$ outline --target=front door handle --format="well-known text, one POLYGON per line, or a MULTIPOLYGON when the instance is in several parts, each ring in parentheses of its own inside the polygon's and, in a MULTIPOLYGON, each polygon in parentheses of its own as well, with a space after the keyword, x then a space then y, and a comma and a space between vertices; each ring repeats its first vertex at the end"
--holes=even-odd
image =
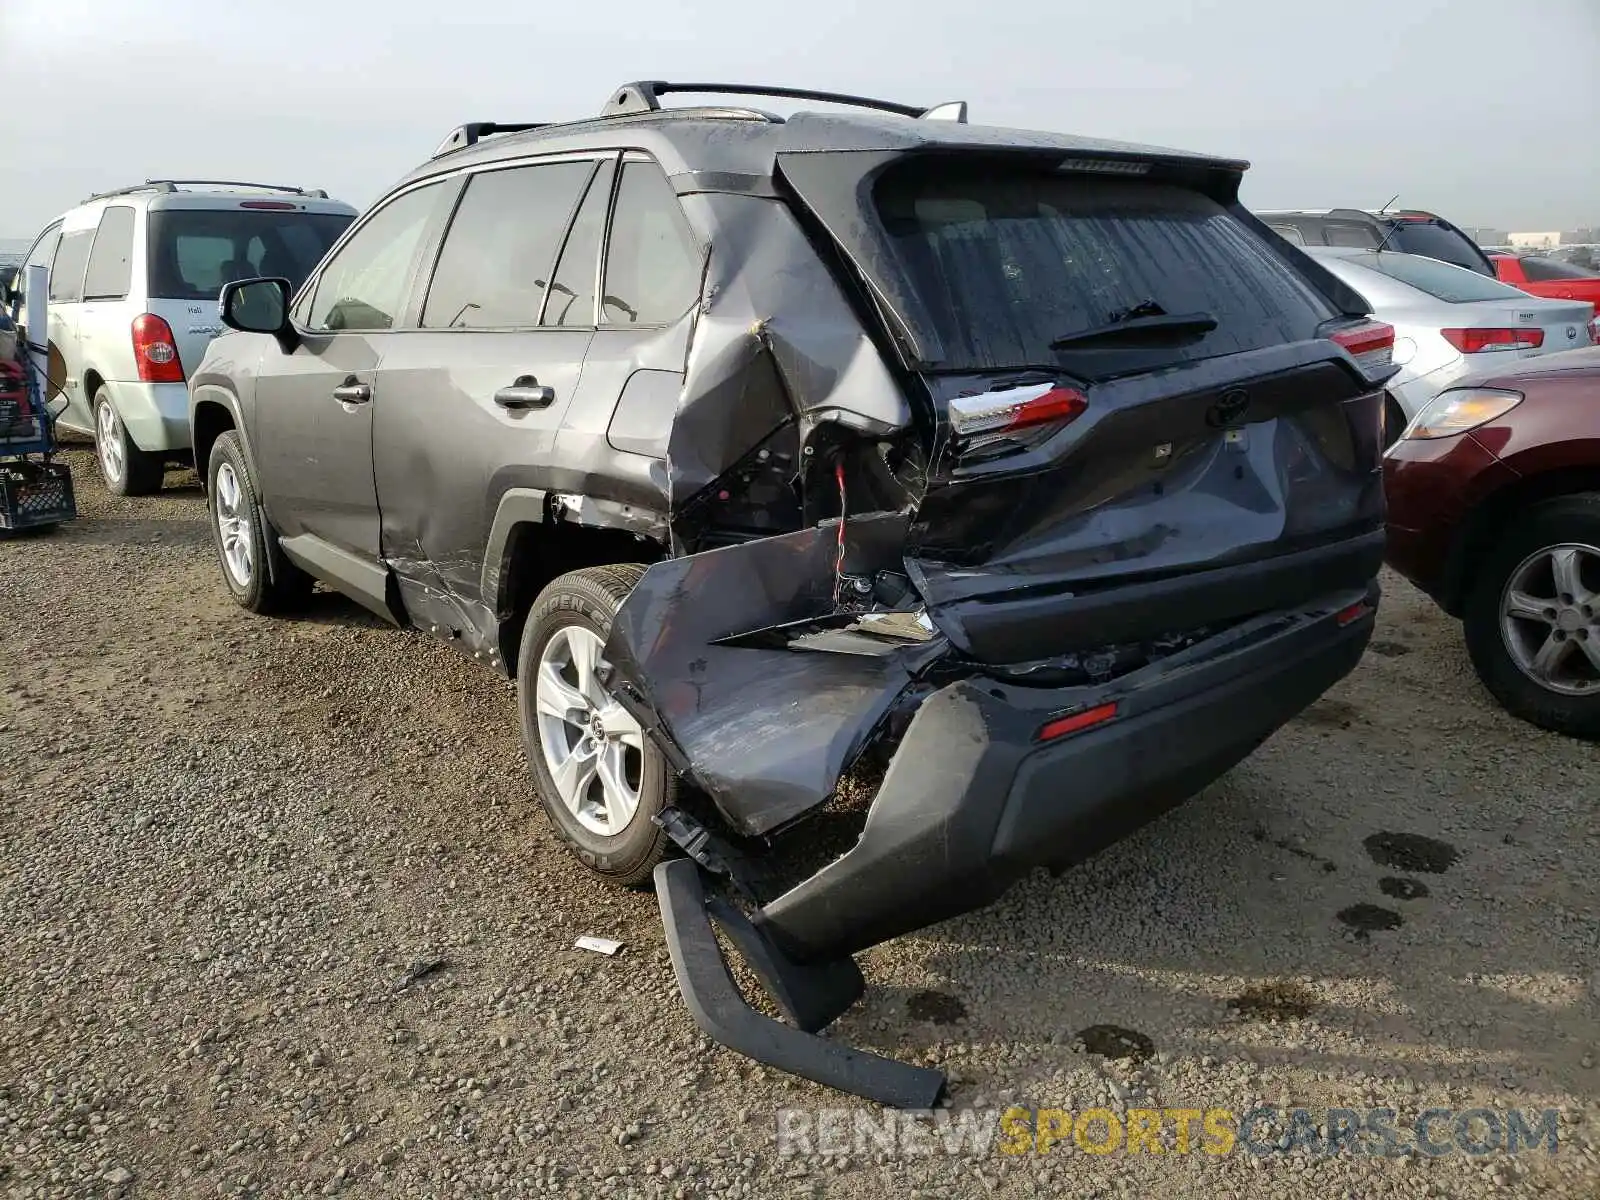
POLYGON ((494 396, 495 403, 503 408, 514 409, 546 408, 554 402, 556 394, 552 387, 539 384, 536 378, 529 374, 517 378, 512 385, 499 389, 494 396))
POLYGON ((347 378, 343 384, 333 389, 333 397, 343 403, 360 404, 370 402, 372 393, 370 385, 360 382, 353 376, 347 378))

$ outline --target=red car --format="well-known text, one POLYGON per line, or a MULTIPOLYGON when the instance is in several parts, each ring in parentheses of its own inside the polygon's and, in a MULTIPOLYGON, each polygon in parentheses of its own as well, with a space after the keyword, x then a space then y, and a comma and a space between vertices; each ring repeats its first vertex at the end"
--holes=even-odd
POLYGON ((1600 312, 1600 275, 1552 258, 1503 254, 1489 254, 1500 281, 1536 296, 1557 299, 1590 301, 1600 312))
POLYGON ((1463 623, 1470 657, 1485 687, 1513 714, 1544 728, 1580 737, 1600 738, 1600 346, 1509 363, 1499 371, 1480 372, 1443 391, 1421 411, 1386 455, 1384 466, 1388 516, 1388 563, 1463 623))

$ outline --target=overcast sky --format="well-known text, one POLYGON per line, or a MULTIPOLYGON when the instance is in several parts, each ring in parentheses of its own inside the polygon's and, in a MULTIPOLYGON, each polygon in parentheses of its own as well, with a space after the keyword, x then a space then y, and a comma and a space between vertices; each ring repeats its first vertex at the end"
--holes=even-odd
POLYGON ((0 0, 0 55, 7 96, 0 122, 0 238, 27 237, 88 193, 156 176, 240 178, 314 186, 365 207, 464 120, 565 120, 596 113, 613 85, 634 78, 690 78, 804 85, 922 103, 966 98, 975 122, 1043 128, 1243 156, 1253 161, 1244 197, 1253 207, 1379 206, 1398 192, 1402 204, 1435 209, 1460 224, 1546 231, 1600 222, 1600 0, 1068 0, 695 0, 611 0, 607 3, 499 0, 0 0))

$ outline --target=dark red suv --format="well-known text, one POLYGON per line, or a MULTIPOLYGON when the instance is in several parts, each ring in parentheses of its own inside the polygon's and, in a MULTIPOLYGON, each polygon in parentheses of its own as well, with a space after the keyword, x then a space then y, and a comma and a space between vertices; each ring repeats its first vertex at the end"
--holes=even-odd
POLYGON ((1463 619, 1469 652, 1482 682, 1510 712, 1541 727, 1577 736, 1600 737, 1600 346, 1507 364, 1503 370, 1476 374, 1442 393, 1420 412, 1385 459, 1389 564, 1433 597, 1452 616, 1463 619))

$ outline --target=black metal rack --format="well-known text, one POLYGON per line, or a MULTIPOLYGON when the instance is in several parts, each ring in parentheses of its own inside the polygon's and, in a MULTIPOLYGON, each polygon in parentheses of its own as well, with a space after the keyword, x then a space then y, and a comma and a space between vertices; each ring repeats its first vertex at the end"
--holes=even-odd
MULTIPOLYGON (((806 100, 874 110, 917 119, 967 121, 968 107, 965 101, 946 102, 931 108, 842 93, 774 85, 703 82, 636 81, 623 85, 612 92, 600 114, 600 119, 668 112, 661 107, 660 97, 669 94, 748 96, 806 100)), ((524 132, 580 122, 509 123, 494 122, 474 122, 457 126, 433 153, 435 157, 472 146, 485 137, 496 134, 524 132)))

